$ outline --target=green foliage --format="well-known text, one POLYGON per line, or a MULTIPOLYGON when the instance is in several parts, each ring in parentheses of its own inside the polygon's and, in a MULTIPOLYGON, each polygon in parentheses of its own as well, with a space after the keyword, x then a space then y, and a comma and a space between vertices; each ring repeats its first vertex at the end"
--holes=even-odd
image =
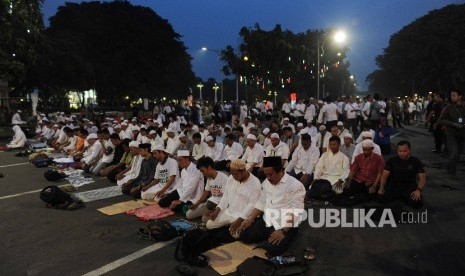
POLYGON ((257 23, 253 28, 242 27, 239 34, 242 41, 237 52, 230 44, 222 52, 222 59, 228 64, 222 69, 226 76, 232 73, 242 76, 243 84, 248 86, 254 96, 263 99, 269 91, 298 92, 300 96, 316 96, 317 68, 317 58, 318 44, 321 48, 320 68, 325 72, 321 74, 320 84, 326 83, 326 91, 330 91, 334 95, 340 95, 342 82, 349 79, 348 63, 344 62, 348 48, 337 45, 331 41, 329 35, 332 31, 309 30, 304 33, 294 33, 288 30, 282 30, 281 26, 277 25, 270 31, 262 30, 257 23))
POLYGON ((367 78, 370 90, 380 91, 385 95, 395 96, 419 92, 424 94, 430 91, 438 91, 447 92, 455 88, 462 87, 465 83, 465 41, 465 5, 450 5, 441 9, 432 11, 408 25, 391 37, 389 44, 384 53, 375 59, 379 69, 371 73, 367 78))
POLYGON ((193 86, 195 78, 191 68, 191 58, 186 52, 186 48, 181 41, 181 36, 175 32, 170 24, 149 8, 131 5, 128 1, 116 1, 114 2, 86 2, 79 4, 67 3, 59 8, 57 14, 50 18, 50 26, 46 31, 49 44, 43 60, 47 67, 43 76, 47 81, 50 89, 61 87, 78 91, 95 88, 100 101, 117 101, 128 95, 132 98, 143 97, 153 98, 166 96, 173 97, 187 96, 188 87, 193 86))
POLYGON ((41 34, 43 30, 43 20, 40 10, 43 0, 0 0, 0 79, 7 81, 14 85, 22 85, 27 82, 30 69, 35 66, 38 58, 38 48, 42 40, 41 34))

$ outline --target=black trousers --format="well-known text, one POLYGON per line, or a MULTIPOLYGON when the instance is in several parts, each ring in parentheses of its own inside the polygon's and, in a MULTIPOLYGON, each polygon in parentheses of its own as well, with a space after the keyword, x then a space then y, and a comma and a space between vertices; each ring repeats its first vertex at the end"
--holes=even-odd
POLYGON ((434 128, 433 131, 434 140, 435 148, 436 151, 441 152, 442 150, 443 138, 444 132, 440 126, 438 128, 438 126, 434 128))
POLYGON ((368 201, 375 200, 377 194, 375 193, 369 194, 369 187, 366 187, 365 183, 359 182, 352 180, 351 184, 350 184, 349 188, 345 189, 342 194, 333 198, 332 203, 339 206, 351 206, 368 201))
POLYGON ((132 182, 132 183, 122 188, 122 193, 126 195, 130 195, 136 199, 140 199, 141 197, 141 191, 142 187, 137 183, 136 182, 132 182), (132 190, 134 188, 135 188, 137 187, 140 189, 136 189, 132 190))
POLYGON ((401 123, 401 119, 400 115, 393 115, 392 118, 393 122, 393 126, 394 128, 398 127, 400 128, 402 127, 401 123))
POLYGON ((291 243, 298 234, 298 228, 290 228, 288 232, 285 235, 283 240, 277 245, 272 244, 268 242, 268 239, 275 230, 273 227, 267 227, 265 222, 262 217, 261 217, 254 220, 253 224, 248 228, 242 231, 240 235, 240 240, 245 243, 260 243, 260 247, 265 249, 269 255, 274 256, 280 255, 288 249, 291 243))
POLYGON ((423 205, 423 193, 420 199, 414 202, 411 198, 411 193, 417 189, 417 184, 403 187, 398 185, 392 185, 392 183, 388 183, 390 184, 386 185, 385 192, 383 195, 378 195, 377 200, 378 202, 383 204, 391 202, 400 199, 404 201, 408 205, 414 208, 421 208, 423 205))
POLYGON ((448 130, 447 134, 446 132, 447 138, 447 147, 450 151, 448 167, 448 173, 455 175, 456 174, 457 166, 458 161, 459 163, 461 153, 463 152, 465 141, 465 131, 450 131, 448 130))
MULTIPOLYGON (((158 203, 160 207, 164 208, 168 208, 171 204, 174 201, 179 199, 179 195, 177 191, 178 190, 174 190, 171 192, 161 199, 160 199, 158 203)), ((175 209, 172 210, 175 212, 182 212, 182 208, 183 204, 179 204, 175 209)))

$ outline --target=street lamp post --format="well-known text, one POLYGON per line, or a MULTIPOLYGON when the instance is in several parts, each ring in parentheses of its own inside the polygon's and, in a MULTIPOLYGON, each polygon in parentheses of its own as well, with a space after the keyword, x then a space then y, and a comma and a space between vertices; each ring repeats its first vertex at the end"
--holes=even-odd
MULTIPOLYGON (((323 53, 320 54, 320 47, 323 48, 325 43, 325 40, 320 46, 320 38, 318 34, 317 41, 317 56, 318 54, 317 61, 317 100, 321 99, 320 98, 320 73, 321 75, 320 62, 321 56, 325 55, 324 54, 324 50, 322 48, 323 52, 323 53)), ((344 42, 346 38, 346 34, 345 33, 341 31, 337 31, 334 36, 334 38, 335 42, 339 43, 343 43, 344 42)))
POLYGON ((220 87, 215 83, 215 85, 213 87, 215 94, 215 98, 214 99, 216 104, 217 102, 217 91, 220 87))
POLYGON ((202 100, 202 89, 203 85, 204 84, 200 83, 196 86, 199 88, 200 96, 200 100, 202 100))
MULTIPOLYGON (((221 80, 220 92, 221 96, 221 103, 223 103, 223 92, 224 88, 223 81, 225 76, 224 75, 221 69, 220 68, 221 80)), ((206 47, 202 47, 201 50, 205 52, 207 51, 211 51, 216 53, 217 55, 217 59, 220 60, 221 52, 218 50, 214 49, 210 49, 206 47)), ((216 101, 216 96, 215 98, 215 103, 216 101)))

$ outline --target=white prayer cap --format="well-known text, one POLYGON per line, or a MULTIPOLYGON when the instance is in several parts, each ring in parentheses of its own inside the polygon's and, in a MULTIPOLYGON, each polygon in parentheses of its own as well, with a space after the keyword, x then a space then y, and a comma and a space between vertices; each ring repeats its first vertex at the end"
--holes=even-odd
POLYGON ((86 139, 88 140, 93 139, 98 139, 98 138, 97 134, 93 133, 92 133, 88 135, 86 139))
POLYGON ((269 128, 265 128, 263 131, 263 134, 266 135, 270 132, 270 129, 269 128))
POLYGON ((43 117, 47 116, 43 113, 38 114, 42 117, 43 117))
POLYGON ((123 122, 128 123, 129 122, 126 118, 123 122))
POLYGON ((303 124, 302 123, 298 123, 297 126, 298 127, 303 127, 303 124))
POLYGON ((212 136, 208 136, 205 138, 205 142, 208 142, 213 141, 213 137, 212 136))
POLYGON ((156 151, 154 150, 161 151, 165 151, 165 150, 162 145, 155 145, 152 149, 152 151, 156 151))
POLYGON ((372 140, 368 139, 364 140, 362 142, 362 147, 365 148, 374 147, 374 144, 372 140))
POLYGON ((22 113, 22 111, 21 110, 17 110, 17 113, 22 113))
POLYGON ((256 136, 252 134, 248 134, 247 137, 247 139, 255 140, 256 141, 257 140, 256 136))
POLYGON ((129 143, 129 147, 137 147, 138 148, 140 143, 137 141, 132 141, 129 143))
MULTIPOLYGON (((82 118, 82 121, 87 122, 90 120, 86 118, 82 118)), ((41 115, 42 115, 42 114, 41 113, 41 115)))
POLYGON ((54 127, 59 128, 59 125, 57 124, 55 124, 51 127, 54 127))
POLYGON ((132 129, 132 131, 140 131, 140 127, 138 126, 133 126, 132 129))
POLYGON ((177 155, 179 157, 189 157, 190 155, 190 154, 188 150, 178 150, 177 155))
POLYGON ((206 123, 204 121, 200 121, 199 125, 202 125, 206 123))
POLYGON ((308 119, 310 120, 307 120, 307 123, 312 123, 312 120, 308 119))
POLYGON ((272 133, 270 138, 273 139, 280 139, 279 135, 277 133, 273 133, 273 135, 272 133))
POLYGON ((343 122, 342 121, 338 121, 337 124, 337 126, 343 126, 343 122))
POLYGON ((308 131, 304 130, 306 129, 301 129, 299 133, 301 135, 305 134, 309 134, 308 131))
POLYGON ((119 124, 116 125, 112 128, 116 129, 120 129, 121 127, 121 125, 119 124))
POLYGON ((151 130, 149 133, 149 135, 156 134, 158 133, 154 130, 151 130))
POLYGON ((182 131, 178 136, 178 138, 185 138, 186 136, 182 131))
POLYGON ((310 100, 313 100, 315 98, 311 97, 310 96, 310 100))
POLYGON ((290 118, 286 117, 282 120, 285 121, 289 121, 289 119, 290 118))
POLYGON ((369 131, 363 131, 362 134, 362 138, 368 138, 373 139, 373 134, 369 131))
POLYGON ((195 126, 192 126, 192 130, 195 132, 199 132, 199 127, 197 125, 193 125, 195 126))
POLYGON ((344 138, 351 138, 352 140, 353 136, 349 133, 346 133, 344 136, 344 138))
POLYGON ((167 128, 166 131, 166 133, 174 133, 174 130, 170 128, 167 128))
POLYGON ((90 122, 87 124, 92 125, 93 125, 93 122, 92 121, 88 121, 90 122))
POLYGON ((324 102, 322 100, 318 100, 318 104, 323 104, 324 102))
POLYGON ((319 130, 321 131, 326 130, 326 126, 324 125, 320 125, 319 130))

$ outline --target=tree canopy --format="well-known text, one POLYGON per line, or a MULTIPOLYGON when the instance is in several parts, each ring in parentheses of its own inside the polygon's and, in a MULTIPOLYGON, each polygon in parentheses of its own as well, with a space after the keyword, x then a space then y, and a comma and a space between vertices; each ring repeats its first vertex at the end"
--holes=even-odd
POLYGON ((280 91, 285 94, 291 92, 298 92, 299 96, 316 96, 318 45, 320 49, 320 68, 321 72, 320 77, 321 95, 328 93, 333 96, 340 95, 342 90, 346 94, 352 93, 354 85, 350 85, 349 63, 344 61, 348 50, 347 46, 336 45, 331 39, 332 30, 309 30, 304 33, 294 33, 288 30, 282 30, 281 25, 276 25, 274 29, 265 32, 257 23, 253 28, 247 27, 242 27, 239 34, 242 41, 237 50, 229 44, 222 52, 222 58, 226 64, 223 69, 225 76, 233 73, 241 76, 241 81, 260 98, 266 97, 270 91, 280 91))
POLYGON ((424 93, 431 91, 447 92, 455 88, 463 87, 465 83, 465 5, 450 5, 440 9, 431 11, 426 15, 414 21, 392 36, 388 46, 384 50, 383 54, 376 57, 376 63, 379 68, 367 76, 370 90, 381 92, 385 95, 395 96, 405 94, 424 93))
POLYGON ((188 88, 194 84, 195 78, 191 68, 191 57, 186 53, 186 48, 181 40, 181 35, 175 32, 170 24, 149 8, 131 5, 128 1, 97 2, 67 3, 59 8, 57 13, 50 20, 50 27, 46 29, 46 36, 49 43, 43 58, 43 64, 47 69, 43 71, 42 79, 46 82, 48 89, 55 89, 64 88, 79 91, 96 88, 99 101, 113 101, 128 96, 132 98, 146 97, 151 98, 160 98, 165 96, 178 97, 187 95, 188 88))
POLYGON ((9 81, 13 86, 25 84, 29 70, 35 66, 39 55, 38 48, 42 40, 41 34, 44 28, 42 15, 40 10, 43 0, 0 0, 0 80, 9 81))

